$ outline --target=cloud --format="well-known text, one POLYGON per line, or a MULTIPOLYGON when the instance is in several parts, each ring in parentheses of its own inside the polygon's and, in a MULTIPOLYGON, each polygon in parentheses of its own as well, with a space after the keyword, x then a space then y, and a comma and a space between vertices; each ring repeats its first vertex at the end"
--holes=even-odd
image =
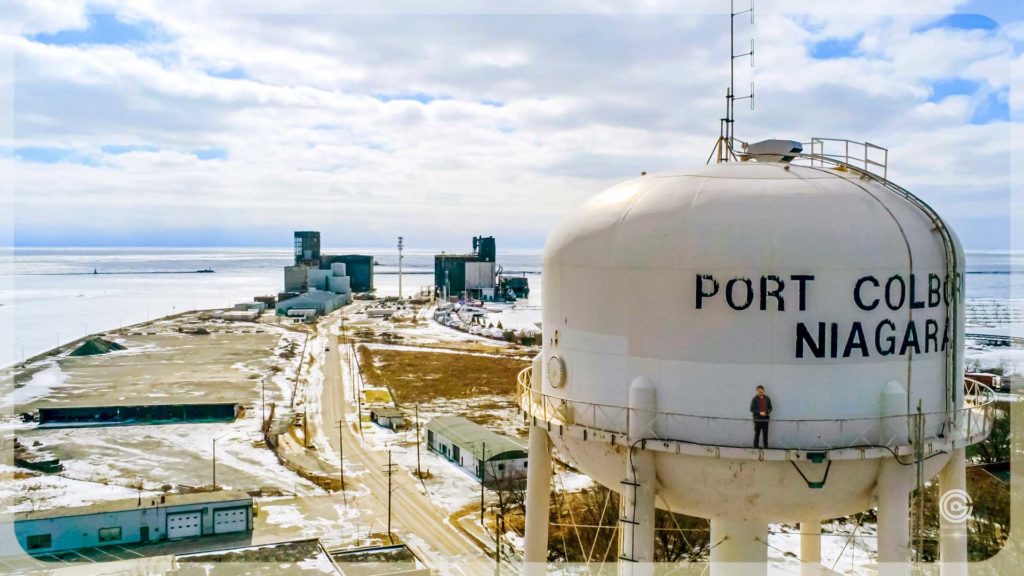
MULTIPOLYGON (((85 7, 22 2, 14 10, 21 18, 0 20, 0 51, 13 59, 14 137, 0 144, 10 149, 63 150, 45 163, 14 153, 14 200, 20 237, 44 242, 41 230, 57 229, 87 238, 106 229, 123 229, 120 238, 154 235, 185 237, 190 231, 222 229, 258 244, 294 228, 339 228, 337 244, 388 243, 396 233, 455 241, 481 231, 502 235, 510 245, 539 245, 561 214, 606 185, 639 173, 701 164, 717 136, 728 77, 727 21, 718 3, 542 4, 494 15, 492 5, 464 2, 449 10, 377 9, 356 15, 329 2, 289 9, 227 2, 205 10, 168 7, 165 2, 110 2, 85 7), (68 208, 57 212, 46 207, 55 201, 68 208)), ((890 148, 891 173, 922 196, 971 222, 999 213, 1009 186, 1009 108, 1020 110, 1020 91, 1011 88, 1009 68, 1019 57, 1019 23, 992 28, 948 18, 955 1, 892 3, 871 1, 853 9, 825 10, 813 2, 759 3, 756 27, 737 20, 738 48, 746 49, 748 33, 757 36, 757 67, 737 61, 738 91, 756 82, 756 110, 736 106, 740 138, 836 136, 875 142, 890 148)), ((962 233, 980 243, 1003 241, 962 233)))

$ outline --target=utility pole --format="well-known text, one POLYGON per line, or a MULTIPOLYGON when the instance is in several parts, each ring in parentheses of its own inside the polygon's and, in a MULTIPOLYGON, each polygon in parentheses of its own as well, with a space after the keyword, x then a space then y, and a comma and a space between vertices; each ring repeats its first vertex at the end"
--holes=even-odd
POLYGON ((392 479, 396 465, 392 464, 392 453, 390 449, 388 451, 388 463, 385 467, 385 473, 388 478, 388 501, 387 524, 387 531, 389 539, 393 544, 393 539, 391 533, 392 503, 392 479))
POLYGON ((486 461, 486 443, 482 442, 481 458, 480 465, 480 504, 481 526, 485 526, 484 511, 484 500, 485 496, 484 485, 486 477, 486 469, 485 465, 486 461))
POLYGON ((261 431, 266 429, 266 412, 265 389, 265 378, 261 378, 261 404, 262 410, 261 431))
POLYGON ((305 398, 303 406, 304 410, 303 415, 303 445, 305 449, 309 449, 309 436, 308 413, 308 406, 309 405, 305 404, 305 398))
POLYGON ((338 421, 339 437, 339 465, 341 489, 344 493, 345 489, 344 468, 343 443, 343 429, 345 421, 346 420, 342 419, 338 421))
POLYGON ((500 576, 501 548, 502 548, 501 541, 502 534, 504 533, 504 526, 505 526, 503 514, 499 512, 496 516, 496 537, 495 566, 495 570, 496 576, 500 576))
POLYGON ((355 386, 356 376, 361 374, 361 370, 358 363, 358 357, 353 343, 352 352, 352 361, 355 365, 352 367, 353 373, 353 381, 357 403, 357 424, 359 433, 362 439, 363 434, 362 425, 361 391, 361 386, 355 386))
POLYGON ((415 406, 415 422, 416 444, 417 468, 417 477, 422 480, 422 474, 420 462, 420 427, 418 415, 418 402, 415 406))
POLYGON ((399 300, 402 300, 402 266, 403 256, 402 252, 404 247, 404 240, 402 236, 399 236, 398 239, 397 246, 399 257, 398 256, 399 270, 399 300))

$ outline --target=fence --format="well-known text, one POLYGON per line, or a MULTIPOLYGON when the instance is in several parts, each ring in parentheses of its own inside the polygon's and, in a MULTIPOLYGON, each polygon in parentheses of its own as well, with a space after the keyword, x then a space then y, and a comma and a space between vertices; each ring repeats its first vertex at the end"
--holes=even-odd
MULTIPOLYGON (((920 436, 924 444, 945 444, 959 436, 959 441, 971 443, 986 438, 991 428, 995 395, 991 389, 974 380, 965 380, 964 407, 955 411, 927 412, 863 418, 807 419, 772 419, 770 426, 770 444, 772 448, 786 450, 824 451, 857 448, 884 448, 896 451, 913 443, 915 437, 920 436)), ((631 419, 642 418, 647 433, 643 439, 667 440, 707 446, 743 448, 750 446, 752 426, 750 417, 737 418, 636 410, 621 406, 615 406, 553 397, 531 387, 532 366, 519 373, 517 387, 518 404, 525 413, 545 423, 582 428, 614 435, 626 435, 631 419)))

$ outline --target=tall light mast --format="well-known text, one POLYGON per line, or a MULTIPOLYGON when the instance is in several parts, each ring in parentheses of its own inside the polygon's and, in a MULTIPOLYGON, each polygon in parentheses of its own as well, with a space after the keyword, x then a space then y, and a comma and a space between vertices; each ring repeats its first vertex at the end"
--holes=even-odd
POLYGON ((399 299, 402 300, 402 266, 403 256, 402 252, 404 247, 404 241, 402 236, 398 236, 397 247, 399 255, 398 259, 399 267, 399 280, 398 284, 399 294, 399 299))

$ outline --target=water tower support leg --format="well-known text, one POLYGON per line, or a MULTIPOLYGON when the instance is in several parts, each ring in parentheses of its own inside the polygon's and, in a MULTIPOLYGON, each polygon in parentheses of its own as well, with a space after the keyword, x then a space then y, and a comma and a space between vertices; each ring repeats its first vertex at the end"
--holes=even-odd
POLYGON ((552 464, 551 459, 550 441, 546 429, 536 426, 531 426, 529 434, 525 530, 525 550, 526 574, 530 575, 535 574, 542 575, 546 573, 546 569, 552 464))
MULTIPOLYGON (((941 576, 967 576, 967 532, 966 519, 952 522, 942 515, 943 510, 940 503, 940 569, 941 576)), ((944 466, 939 475, 939 499, 941 503, 946 494, 953 490, 966 491, 965 450, 961 448, 952 452, 949 462, 944 466)), ((952 516, 954 521, 960 519, 955 515, 958 511, 947 506, 945 516, 952 516)), ((949 496, 949 502, 954 503, 963 501, 954 496, 949 496)))
POLYGON ((652 573, 654 558, 655 483, 655 470, 654 453, 644 450, 634 449, 631 468, 627 457, 627 480, 622 486, 623 516, 620 522, 622 537, 621 565, 623 574, 636 576, 652 573))
POLYGON ((904 466, 896 462, 891 458, 887 458, 881 464, 878 486, 878 566, 880 576, 910 576, 910 539, 909 532, 910 504, 909 495, 912 484, 910 474, 914 466, 904 466))
POLYGON ((819 576, 821 565, 821 520, 817 518, 807 519, 800 522, 800 546, 801 576, 819 576))
POLYGON ((754 520, 732 519, 711 519, 711 541, 712 547, 710 553, 711 576, 763 576, 767 574, 767 547, 768 527, 767 523, 754 520))
POLYGON ((624 575, 638 576, 653 573, 656 476, 654 453, 644 449, 643 439, 657 437, 657 388, 648 378, 640 376, 630 384, 629 399, 630 414, 629 423, 629 440, 631 448, 627 451, 626 464, 626 479, 622 485, 623 514, 620 522, 622 537, 620 573, 624 575))

